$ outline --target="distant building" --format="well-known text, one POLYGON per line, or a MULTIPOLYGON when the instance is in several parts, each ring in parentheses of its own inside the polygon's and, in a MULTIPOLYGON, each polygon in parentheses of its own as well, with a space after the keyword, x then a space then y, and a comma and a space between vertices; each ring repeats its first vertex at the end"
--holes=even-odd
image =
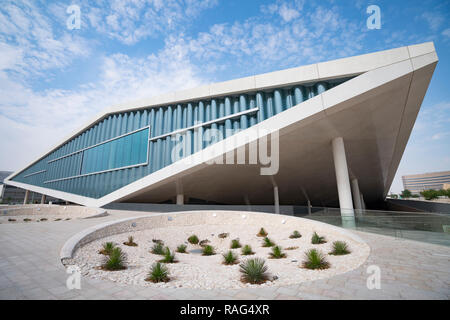
POLYGON ((441 171, 443 172, 438 172, 410 175, 402 176, 402 178, 404 189, 407 189, 414 193, 418 194, 422 191, 431 189, 438 190, 445 189, 445 187, 450 188, 450 171, 441 171))

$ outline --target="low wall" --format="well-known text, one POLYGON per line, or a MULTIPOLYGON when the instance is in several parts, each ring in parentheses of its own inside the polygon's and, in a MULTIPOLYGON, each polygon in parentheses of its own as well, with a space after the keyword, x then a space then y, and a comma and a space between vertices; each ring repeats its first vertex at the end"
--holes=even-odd
POLYGON ((105 209, 72 205, 66 206, 38 204, 40 205, 28 205, 8 206, 0 207, 0 216, 23 216, 46 215, 71 214, 82 215, 87 217, 85 218, 90 218, 108 215, 105 209))

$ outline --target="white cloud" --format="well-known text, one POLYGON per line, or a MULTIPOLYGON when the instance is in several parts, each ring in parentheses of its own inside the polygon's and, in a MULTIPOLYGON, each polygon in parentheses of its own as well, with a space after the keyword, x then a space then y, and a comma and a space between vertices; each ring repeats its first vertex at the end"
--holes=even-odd
POLYGON ((429 26, 432 31, 437 31, 445 20, 443 16, 440 14, 436 12, 430 13, 432 12, 425 12, 420 16, 424 19, 425 19, 429 26))
POLYGON ((444 30, 442 32, 443 37, 444 36, 450 38, 450 28, 448 28, 444 30))
POLYGON ((288 5, 284 4, 280 7, 279 12, 279 14, 285 22, 288 22, 300 16, 300 15, 299 11, 296 10, 287 6, 288 5))

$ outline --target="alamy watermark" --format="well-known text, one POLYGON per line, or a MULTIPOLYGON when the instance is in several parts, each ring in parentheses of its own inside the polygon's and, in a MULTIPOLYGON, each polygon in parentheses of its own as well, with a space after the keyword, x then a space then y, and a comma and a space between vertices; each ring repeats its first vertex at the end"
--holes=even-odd
POLYGON ((70 15, 67 19, 66 21, 66 25, 69 30, 78 29, 82 28, 81 27, 81 11, 79 6, 77 5, 71 5, 66 9, 66 13, 70 15))
POLYGON ((381 10, 379 6, 375 5, 369 5, 367 8, 366 12, 371 15, 367 18, 366 24, 368 29, 381 29, 381 10))
POLYGON ((377 289, 381 289, 381 270, 379 266, 375 265, 371 265, 367 267, 366 273, 371 275, 367 277, 366 285, 369 290, 377 289))
POLYGON ((81 288, 81 272, 80 268, 76 265, 71 265, 67 267, 66 272, 69 275, 66 281, 66 285, 67 289, 71 290, 75 289, 80 290, 81 288))

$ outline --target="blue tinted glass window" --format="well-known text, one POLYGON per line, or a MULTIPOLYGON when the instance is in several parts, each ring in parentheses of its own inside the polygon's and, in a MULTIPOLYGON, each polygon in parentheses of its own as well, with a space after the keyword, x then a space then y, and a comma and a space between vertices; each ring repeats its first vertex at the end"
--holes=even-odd
POLYGON ((148 128, 123 137, 111 141, 86 150, 83 153, 83 162, 81 172, 81 174, 86 174, 125 167, 139 164, 146 163, 147 159, 148 137, 148 128))

